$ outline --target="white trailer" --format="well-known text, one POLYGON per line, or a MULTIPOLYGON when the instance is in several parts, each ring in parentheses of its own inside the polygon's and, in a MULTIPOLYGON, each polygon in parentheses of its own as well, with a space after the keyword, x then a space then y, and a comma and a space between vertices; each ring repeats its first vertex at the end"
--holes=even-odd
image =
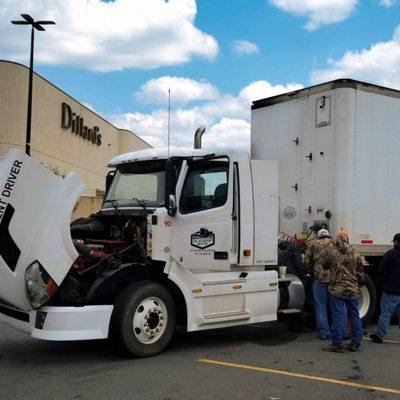
POLYGON ((282 237, 292 239, 312 239, 319 228, 326 227, 334 234, 340 229, 348 230, 351 243, 364 256, 368 290, 364 287, 361 293, 361 313, 372 317, 378 297, 374 288, 377 276, 377 266, 384 253, 392 247, 391 241, 395 233, 400 232, 400 214, 397 209, 400 196, 400 182, 395 176, 400 167, 400 91, 348 79, 340 79, 253 102, 251 118, 251 154, 253 159, 278 160, 280 164, 279 173, 279 231, 282 237))
POLYGON ((341 228, 349 230, 351 243, 365 256, 381 256, 390 248, 393 235, 400 230, 400 215, 397 202, 400 197, 400 180, 395 177, 400 166, 400 91, 347 79, 342 79, 253 102, 251 120, 251 153, 253 159, 278 160, 280 164, 279 177, 280 214, 279 231, 299 237, 308 235, 311 225, 325 225, 334 233, 341 228))

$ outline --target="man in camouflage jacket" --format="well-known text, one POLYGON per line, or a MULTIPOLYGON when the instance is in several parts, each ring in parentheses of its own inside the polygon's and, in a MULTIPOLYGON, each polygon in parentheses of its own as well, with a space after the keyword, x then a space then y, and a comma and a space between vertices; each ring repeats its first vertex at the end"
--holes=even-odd
POLYGON ((344 352, 343 339, 344 326, 346 323, 346 312, 351 325, 351 342, 348 346, 348 350, 355 351, 361 346, 363 331, 358 309, 359 303, 359 289, 363 282, 363 264, 359 252, 352 248, 349 244, 349 239, 346 231, 340 231, 337 236, 335 245, 330 258, 331 262, 330 269, 329 292, 330 295, 329 302, 332 313, 332 344, 322 348, 327 351, 344 352))
POLYGON ((304 261, 306 272, 312 275, 314 279, 313 286, 314 307, 317 329, 319 333, 319 338, 324 340, 329 338, 330 334, 330 330, 328 322, 328 303, 329 297, 328 288, 330 272, 329 269, 330 263, 330 259, 334 246, 333 240, 326 229, 320 229, 317 234, 317 239, 311 242, 310 243, 305 254, 304 261))

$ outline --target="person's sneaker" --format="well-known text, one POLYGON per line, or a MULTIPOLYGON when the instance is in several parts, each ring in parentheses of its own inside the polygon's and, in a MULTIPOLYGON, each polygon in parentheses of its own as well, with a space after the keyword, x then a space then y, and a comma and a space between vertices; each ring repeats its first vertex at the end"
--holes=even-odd
POLYGON ((373 342, 381 344, 384 341, 375 334, 371 334, 370 336, 369 334, 369 337, 373 342))
POLYGON ((326 340, 330 338, 330 336, 328 335, 325 336, 320 334, 319 336, 318 334, 318 339, 322 340, 326 340))
POLYGON ((328 345, 322 346, 322 350, 330 352, 344 353, 345 352, 345 348, 341 345, 339 346, 332 344, 328 345))
POLYGON ((353 342, 350 343, 346 346, 347 350, 354 352, 358 351, 361 345, 357 343, 353 342))

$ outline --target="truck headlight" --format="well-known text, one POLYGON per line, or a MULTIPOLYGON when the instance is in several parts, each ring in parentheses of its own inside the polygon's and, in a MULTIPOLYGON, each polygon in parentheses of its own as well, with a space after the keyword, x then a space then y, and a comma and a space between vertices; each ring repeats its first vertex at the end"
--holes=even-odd
POLYGON ((40 308, 44 303, 50 299, 57 289, 57 286, 43 267, 37 260, 28 267, 25 273, 25 280, 28 297, 32 307, 35 309, 40 308))

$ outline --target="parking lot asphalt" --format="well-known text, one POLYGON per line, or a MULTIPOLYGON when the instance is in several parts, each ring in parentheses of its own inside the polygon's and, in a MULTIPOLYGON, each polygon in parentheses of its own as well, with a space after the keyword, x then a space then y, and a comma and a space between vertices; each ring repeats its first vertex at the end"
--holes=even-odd
MULTIPOLYGON (((268 400, 287 399, 391 399, 400 398, 400 336, 397 326, 391 326, 387 339, 392 341, 379 345, 365 340, 361 351, 354 353, 348 352, 341 354, 322 352, 321 345, 325 343, 317 339, 315 333, 298 334, 287 332, 285 322, 276 322, 218 330, 189 333, 178 331, 168 349, 162 354, 147 359, 127 359, 118 354, 108 341, 76 342, 51 342, 37 341, 4 325, 0 324, 0 399, 73 399, 102 399, 154 399, 167 400, 186 399, 264 399, 268 400)), ((371 326, 367 331, 372 332, 375 328, 371 326)))

